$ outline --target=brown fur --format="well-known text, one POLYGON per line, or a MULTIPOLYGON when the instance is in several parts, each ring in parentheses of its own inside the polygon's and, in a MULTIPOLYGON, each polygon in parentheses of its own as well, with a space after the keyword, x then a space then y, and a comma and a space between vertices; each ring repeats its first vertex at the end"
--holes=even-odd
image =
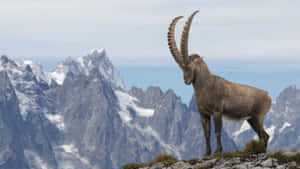
MULTIPOLYGON (((247 120, 262 141, 267 145, 269 137, 263 127, 264 117, 269 110, 271 105, 271 99, 266 92, 257 88, 232 82, 226 80, 218 76, 211 74, 204 60, 198 55, 184 56, 187 51, 187 46, 181 43, 182 50, 186 50, 180 56, 177 52, 176 58, 181 58, 176 60, 182 69, 184 74, 184 82, 188 85, 193 84, 197 107, 200 113, 201 119, 206 141, 206 155, 211 155, 210 138, 210 118, 213 116, 215 128, 215 133, 217 140, 217 148, 216 153, 222 152, 221 134, 222 122, 222 117, 232 120, 247 120), (188 60, 184 58, 188 56, 188 60), (189 61, 184 63, 184 60, 189 61)), ((186 24, 182 38, 187 38, 181 41, 187 43, 189 28, 194 15, 198 12, 196 11, 191 16, 186 24)), ((174 38, 174 28, 169 28, 169 37, 174 38)), ((177 48, 170 46, 170 51, 177 48)), ((176 22, 170 25, 175 27, 176 22)), ((175 54, 174 50, 171 54, 175 54)))

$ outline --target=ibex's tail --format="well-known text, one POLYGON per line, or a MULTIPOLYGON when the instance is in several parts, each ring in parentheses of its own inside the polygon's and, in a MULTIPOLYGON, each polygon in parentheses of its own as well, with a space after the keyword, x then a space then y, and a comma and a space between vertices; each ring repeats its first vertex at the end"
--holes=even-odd
POLYGON ((272 100, 270 96, 268 95, 267 94, 267 99, 266 106, 265 115, 268 111, 269 112, 270 109, 272 104, 272 100))

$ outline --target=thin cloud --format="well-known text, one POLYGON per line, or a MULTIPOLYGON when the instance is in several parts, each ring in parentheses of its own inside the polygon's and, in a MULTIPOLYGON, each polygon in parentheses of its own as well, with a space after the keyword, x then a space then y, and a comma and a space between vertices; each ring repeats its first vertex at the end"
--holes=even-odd
POLYGON ((297 46, 300 41, 300 23, 296 21, 300 16, 300 11, 296 8, 300 5, 300 1, 278 1, 256 0, 250 1, 218 0, 214 1, 194 0, 181 1, 177 0, 156 0, 148 1, 130 0, 126 1, 116 0, 105 1, 93 0, 82 1, 76 0, 51 1, 19 0, 1 2, 0 11, 0 19, 1 23, 0 32, 0 53, 16 56, 39 56, 43 57, 54 56, 76 56, 84 54, 90 49, 105 47, 114 63, 121 64, 133 63, 134 59, 138 64, 158 64, 156 60, 161 60, 168 66, 172 61, 167 44, 166 35, 169 24, 175 16, 184 15, 185 17, 178 25, 176 32, 177 42, 179 40, 184 21, 195 9, 200 9, 200 13, 194 18, 190 39, 190 51, 211 58, 219 58, 228 59, 232 58, 257 59, 294 59, 300 54, 300 50, 297 46))

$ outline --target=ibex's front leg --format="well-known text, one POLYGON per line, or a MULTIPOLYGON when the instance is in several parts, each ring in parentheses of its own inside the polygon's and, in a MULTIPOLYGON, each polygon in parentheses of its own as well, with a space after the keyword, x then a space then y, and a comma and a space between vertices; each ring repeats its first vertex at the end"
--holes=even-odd
POLYGON ((205 137, 206 141, 206 152, 204 156, 209 156, 211 153, 210 139, 211 127, 211 123, 210 116, 203 114, 200 113, 201 117, 201 120, 202 124, 205 137))
POLYGON ((215 152, 216 153, 221 153, 222 151, 221 135, 222 125, 222 116, 220 112, 215 112, 213 115, 215 130, 215 134, 217 142, 217 148, 215 152))

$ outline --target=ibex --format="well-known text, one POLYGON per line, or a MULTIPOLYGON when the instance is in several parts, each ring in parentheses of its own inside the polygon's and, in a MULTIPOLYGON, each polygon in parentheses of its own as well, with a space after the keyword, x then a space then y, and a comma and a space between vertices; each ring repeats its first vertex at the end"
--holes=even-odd
POLYGON ((235 121, 246 120, 258 135, 260 140, 264 142, 265 146, 267 147, 269 136, 263 128, 264 117, 269 110, 271 103, 271 99, 266 92, 257 88, 232 82, 226 80, 218 76, 212 75, 202 57, 197 54, 188 55, 188 39, 191 23, 194 16, 200 11, 195 11, 188 19, 185 24, 181 39, 180 52, 176 45, 174 34, 176 23, 184 16, 181 16, 174 18, 169 27, 168 34, 168 43, 171 54, 182 70, 184 75, 184 83, 187 85, 193 84, 197 107, 200 115, 206 141, 206 150, 205 157, 211 154, 210 138, 211 124, 211 116, 213 117, 215 130, 215 134, 217 142, 217 148, 215 153, 221 153, 222 151, 221 135, 222 121, 222 117, 235 121))

